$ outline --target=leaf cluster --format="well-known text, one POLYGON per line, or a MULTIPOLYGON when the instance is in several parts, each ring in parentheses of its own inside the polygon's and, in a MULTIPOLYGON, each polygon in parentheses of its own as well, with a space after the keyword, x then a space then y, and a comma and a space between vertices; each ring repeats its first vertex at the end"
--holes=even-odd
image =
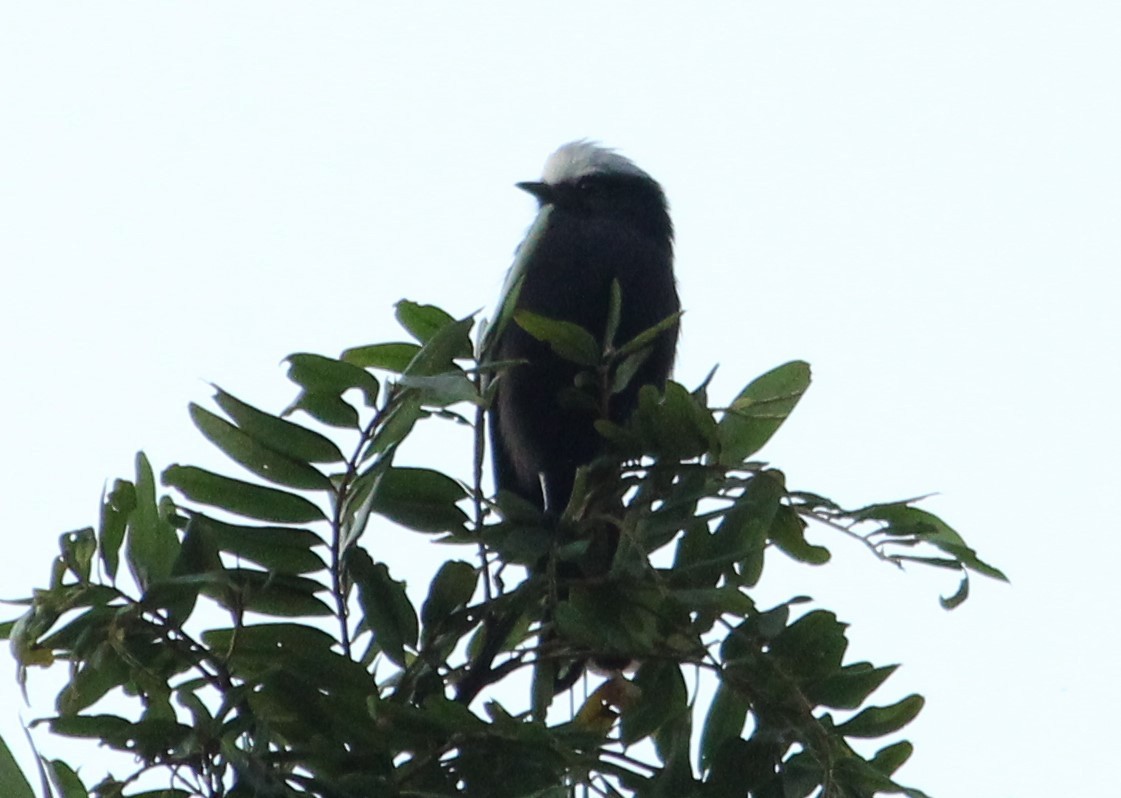
MULTIPOLYGON (((131 479, 119 479, 103 495, 97 525, 62 535, 48 584, 24 601, 24 615, 2 626, 25 680, 31 670, 65 662, 70 676, 45 724, 57 735, 90 739, 133 757, 134 768, 88 787, 63 760, 42 760, 43 793, 64 796, 560 796, 581 785, 596 795, 690 796, 923 795, 893 780, 911 745, 898 739, 865 756, 853 742, 893 735, 919 713, 921 696, 879 707, 868 700, 895 667, 846 661, 845 625, 824 608, 798 613, 803 596, 764 610, 751 597, 770 552, 818 567, 830 559, 829 547, 805 536, 809 525, 858 539, 882 560, 954 569, 963 579, 948 608, 966 598, 969 571, 1003 579, 945 523, 908 500, 849 510, 818 494, 788 489, 784 473, 752 458, 786 419, 810 384, 809 366, 790 362, 752 381, 727 406, 709 407, 706 386, 641 390, 638 408, 624 425, 599 418, 607 454, 580 471, 570 505, 559 518, 545 516, 509 495, 490 496, 482 487, 482 415, 507 364, 492 363, 472 345, 473 318, 457 319, 433 306, 401 301, 396 317, 411 339, 352 348, 335 357, 297 353, 286 361, 297 395, 284 411, 272 414, 216 387, 212 409, 192 404, 190 416, 201 433, 241 470, 232 475, 174 463, 157 476, 142 453, 131 479), (479 445, 468 479, 395 462, 416 424, 445 421, 471 426, 479 445), (459 550, 439 566, 419 607, 394 569, 394 538, 412 531, 459 550), (555 720, 558 683, 591 665, 609 672, 572 717, 555 720), (716 679, 716 697, 705 707, 688 684, 696 672, 716 679), (532 674, 531 693, 520 700, 503 682, 523 669, 532 674)), ((600 337, 571 324, 518 313, 511 319, 583 368, 574 399, 602 409, 633 375, 651 343, 676 317, 628 341, 616 341, 611 322, 600 337)), ((1 755, 0 772, 16 797, 33 793, 1 755)))

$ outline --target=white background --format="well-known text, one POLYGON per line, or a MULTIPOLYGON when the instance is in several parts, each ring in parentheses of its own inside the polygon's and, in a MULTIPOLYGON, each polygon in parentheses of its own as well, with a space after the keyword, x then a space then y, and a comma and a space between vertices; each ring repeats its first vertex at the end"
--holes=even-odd
MULTIPOLYGON (((46 581, 58 533, 93 523, 104 479, 131 475, 133 451, 144 448, 158 470, 174 461, 224 467, 189 424, 184 405, 209 398, 208 381, 274 410, 292 397, 279 360, 292 351, 335 353, 348 346, 398 338, 391 305, 401 297, 439 304, 458 316, 492 305, 534 204, 511 184, 537 176, 545 156, 561 142, 587 136, 618 148, 664 183, 677 222, 679 287, 687 310, 676 378, 693 386, 719 361, 712 397, 729 399, 747 379, 793 357, 813 363, 815 384, 789 423, 763 453, 791 482, 852 505, 937 491, 927 503, 1013 579, 1010 586, 975 578, 972 599, 951 614, 936 605, 957 586, 951 573, 896 572, 823 530, 813 539, 834 544, 835 562, 821 570, 772 561, 759 592, 762 603, 805 592, 852 624, 850 658, 905 664, 876 697, 924 693, 928 707, 906 731, 917 752, 898 777, 936 796, 1106 795, 1115 792, 1118 560, 1118 268, 1121 209, 1121 8, 1106 2, 516 3, 273 3, 3 3, 0 7, 0 596, 19 598, 46 581)), ((30 763, 18 721, 50 713, 49 679, 32 674, 34 707, 22 707, 11 660, 0 656, 0 734, 30 763)), ((424 538, 386 527, 371 544, 420 595, 441 556, 424 538)), ((438 427, 407 451, 408 459, 467 474, 467 437, 438 427)), ((36 741, 98 778, 101 752, 61 746, 40 732, 36 741)))

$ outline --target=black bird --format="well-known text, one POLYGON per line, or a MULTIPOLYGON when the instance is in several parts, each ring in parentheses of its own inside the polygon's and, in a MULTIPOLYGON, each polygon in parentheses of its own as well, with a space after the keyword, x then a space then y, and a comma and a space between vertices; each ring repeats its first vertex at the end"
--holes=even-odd
MULTIPOLYGON (((512 321, 501 323, 515 308, 580 325, 602 343, 608 318, 612 282, 619 281, 621 312, 615 343, 622 343, 680 310, 673 271, 673 229, 664 193, 659 183, 627 158, 591 142, 579 141, 563 145, 547 159, 541 181, 516 184, 539 200, 538 215, 516 255, 499 308, 497 332, 487 355, 493 361, 522 360, 526 363, 510 367, 500 376, 489 419, 496 488, 513 492, 554 516, 563 512, 569 501, 577 468, 597 458, 605 443, 594 427, 594 413, 557 397, 572 385, 581 367, 565 360, 512 321)), ((647 383, 663 388, 673 366, 678 330, 676 324, 657 337, 648 356, 626 388, 610 400, 609 417, 616 422, 624 420, 635 408, 639 388, 647 383)))

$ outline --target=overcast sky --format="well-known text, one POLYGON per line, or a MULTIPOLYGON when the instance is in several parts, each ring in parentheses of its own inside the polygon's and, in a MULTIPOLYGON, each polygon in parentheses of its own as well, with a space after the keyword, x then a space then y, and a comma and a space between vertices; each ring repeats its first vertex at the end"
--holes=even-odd
MULTIPOLYGON (((927 503, 1013 579, 1010 586, 975 578, 971 600, 950 614, 936 600, 957 588, 952 574, 891 571, 848 542, 818 530, 837 555, 823 570, 772 562, 758 593, 764 603, 807 593, 851 623, 849 658, 904 664, 876 697, 924 693, 928 707, 906 731, 917 751, 898 777, 936 796, 1111 795, 1119 664, 1115 570, 1121 551, 1113 506, 1120 481, 1118 263, 1121 252, 1121 7, 1112 2, 939 2, 669 3, 0 3, 0 332, 4 360, 0 406, 0 594, 15 598, 46 582, 59 533, 94 523, 103 480, 131 474, 133 452, 144 448, 158 469, 175 461, 225 467, 189 424, 185 404, 209 398, 209 381, 259 405, 280 409, 292 396, 279 361, 291 351, 337 352, 349 346, 399 338, 391 307, 401 297, 439 304, 458 316, 492 305, 535 205, 511 184, 534 177, 557 144, 587 136, 619 149, 662 182, 672 203, 685 319, 676 378, 692 387, 719 361, 712 397, 727 400, 750 378, 793 357, 811 361, 816 381, 801 406, 762 455, 786 472, 789 483, 851 505, 937 492, 927 503)), ((49 713, 48 680, 33 673, 35 708, 21 708, 11 660, 0 654, 0 734, 29 762, 18 721, 49 713)), ((420 592, 444 551, 409 533, 390 531, 394 570, 420 592)), ((468 474, 468 441, 430 436, 407 451, 409 459, 468 474)), ((97 779, 97 751, 60 747, 41 733, 35 739, 97 779)))

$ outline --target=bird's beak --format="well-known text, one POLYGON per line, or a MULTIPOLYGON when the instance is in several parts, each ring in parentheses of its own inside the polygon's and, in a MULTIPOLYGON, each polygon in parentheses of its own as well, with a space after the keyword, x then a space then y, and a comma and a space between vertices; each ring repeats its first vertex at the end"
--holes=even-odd
POLYGON ((555 194, 553 186, 548 183, 542 182, 520 182, 515 184, 517 188, 527 192, 536 198, 542 206, 553 202, 555 194))

